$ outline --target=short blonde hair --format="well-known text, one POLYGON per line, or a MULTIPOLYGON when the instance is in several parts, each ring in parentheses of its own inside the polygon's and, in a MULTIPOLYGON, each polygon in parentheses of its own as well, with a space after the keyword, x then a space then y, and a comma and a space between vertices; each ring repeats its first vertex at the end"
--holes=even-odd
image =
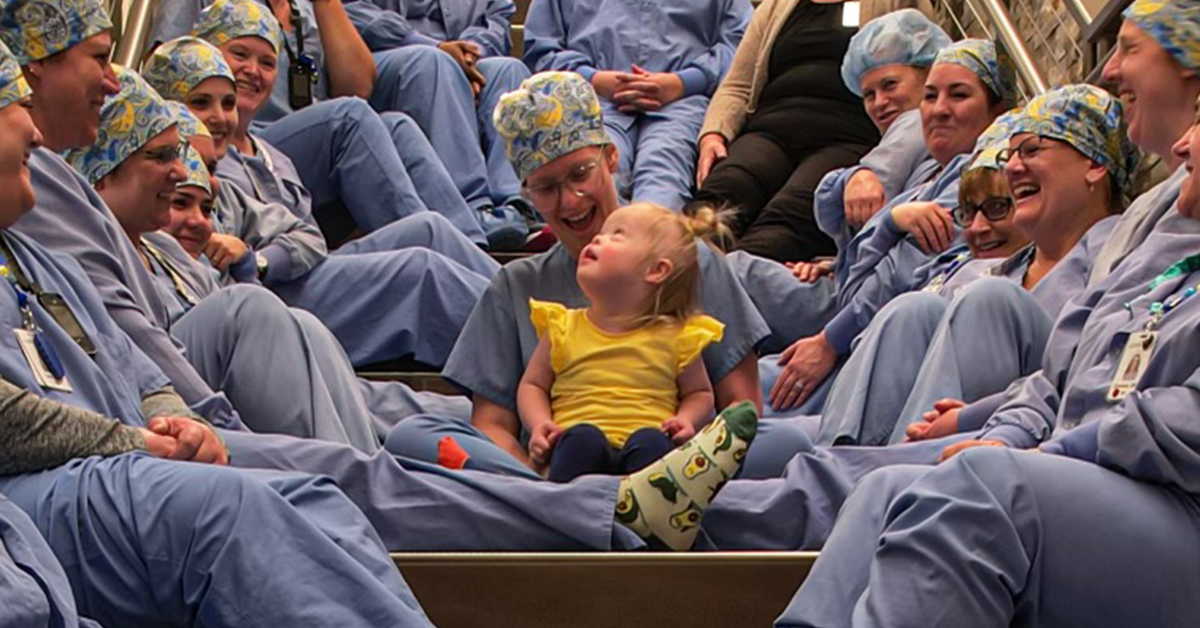
POLYGON ((702 206, 691 215, 685 215, 650 202, 638 202, 627 206, 645 211, 651 215, 650 231, 653 243, 651 256, 668 258, 672 263, 672 272, 648 297, 634 320, 639 324, 662 323, 677 324, 701 312, 699 297, 701 278, 698 249, 700 242, 715 238, 729 237, 729 230, 725 223, 730 213, 702 206))

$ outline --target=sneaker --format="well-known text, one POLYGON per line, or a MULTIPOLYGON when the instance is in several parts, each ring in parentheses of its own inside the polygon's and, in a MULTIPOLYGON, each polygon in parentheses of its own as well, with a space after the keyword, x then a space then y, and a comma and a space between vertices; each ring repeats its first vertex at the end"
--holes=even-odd
POLYGON ((479 221, 488 241, 488 251, 507 251, 518 250, 524 246, 529 230, 526 220, 519 212, 507 206, 499 207, 485 207, 477 210, 476 216, 479 221))

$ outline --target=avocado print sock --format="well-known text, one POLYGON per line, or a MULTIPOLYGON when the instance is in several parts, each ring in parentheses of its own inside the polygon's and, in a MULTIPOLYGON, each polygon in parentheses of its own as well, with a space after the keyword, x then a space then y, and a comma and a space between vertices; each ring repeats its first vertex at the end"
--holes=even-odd
POLYGON ((698 533, 700 521, 705 509, 723 485, 737 472, 756 433, 757 411, 751 402, 745 401, 728 408, 692 439, 649 466, 621 480, 615 518, 646 540, 655 539, 674 550, 683 551, 689 549, 698 533))

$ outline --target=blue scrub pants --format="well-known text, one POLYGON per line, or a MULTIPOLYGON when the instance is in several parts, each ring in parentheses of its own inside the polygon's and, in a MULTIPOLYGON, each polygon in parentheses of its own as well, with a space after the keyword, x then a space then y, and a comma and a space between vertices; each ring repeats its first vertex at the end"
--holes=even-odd
POLYGON ((425 248, 440 254, 460 264, 469 270, 490 280, 500 270, 500 264, 452 225, 446 218, 434 212, 421 212, 396 221, 364 236, 349 241, 335 250, 332 255, 358 254, 395 251, 411 248, 425 248))
POLYGON ((291 158, 305 186, 312 195, 314 208, 340 200, 363 231, 374 231, 396 220, 428 209, 440 213, 477 244, 485 244, 486 240, 478 221, 457 190, 451 177, 422 132, 410 118, 398 112, 380 116, 363 100, 355 98, 339 98, 321 102, 289 115, 265 127, 258 134, 291 158))
POLYGON ((349 447, 313 440, 222 430, 233 464, 242 468, 261 468, 327 474, 368 517, 390 551, 519 551, 620 550, 644 548, 644 543, 632 531, 613 522, 619 478, 610 476, 587 476, 565 485, 441 467, 380 452, 370 456, 349 447))
POLYGON ((772 550, 787 551, 820 549, 826 541, 844 501, 861 478, 876 469, 903 464, 933 465, 948 445, 976 437, 978 433, 964 433, 940 439, 886 447, 849 447, 817 448, 792 458, 782 476, 774 479, 734 480, 727 483, 705 512, 696 548, 724 550, 772 550))
POLYGON ((402 112, 412 117, 426 133, 432 146, 450 173, 458 190, 469 206, 476 209, 503 204, 519 195, 520 184, 505 155, 503 142, 492 125, 492 113, 502 94, 515 90, 530 73, 518 59, 490 58, 481 60, 477 65, 487 82, 479 96, 478 105, 470 84, 462 70, 450 56, 433 46, 416 45, 374 53, 378 76, 369 102, 377 110, 402 112))
POLYGON ((709 99, 703 95, 694 95, 680 99, 658 110, 634 114, 621 113, 613 102, 602 100, 604 124, 619 153, 619 193, 632 201, 649 201, 678 211, 691 199, 698 153, 697 138, 702 126, 709 99))
POLYGON ((1053 321, 1029 292, 1010 280, 984 277, 957 294, 949 303, 936 294, 906 293, 886 305, 854 347, 853 354, 838 377, 824 410, 818 445, 851 444, 874 446, 904 442, 906 426, 922 417, 939 399, 952 398, 970 403, 1004 390, 1013 382, 1039 368, 1053 321))
POLYGON ((301 278, 273 285, 272 289, 288 304, 312 312, 327 326, 345 349, 352 363, 359 366, 410 355, 423 362, 437 366, 444 364, 471 310, 490 283, 490 279, 471 271, 451 259, 427 249, 411 248, 397 251, 353 255, 341 254, 328 257, 301 278))
POLYGON ((370 412, 336 341, 310 314, 288 308, 279 298, 258 286, 236 285, 221 289, 190 310, 173 325, 170 333, 184 345, 188 360, 211 388, 224 392, 250 430, 349 444, 369 453, 377 450, 379 441, 370 412))
POLYGON ((1065 628, 1100 626, 1192 627, 1200 610, 1195 591, 1200 590, 1200 510, 1194 496, 1169 487, 1140 482, 1093 464, 1059 456, 992 448, 969 450, 935 468, 898 467, 870 475, 850 496, 835 529, 804 585, 775 625, 779 627, 971 627, 1046 626, 1065 628))
POLYGON ((328 479, 295 473, 247 472, 228 468, 161 460, 141 453, 80 459, 49 471, 0 478, 0 490, 29 515, 59 560, 71 584, 79 611, 109 626, 204 626, 208 627, 281 626, 431 626, 364 516, 328 479))
POLYGON ((62 567, 28 516, 8 499, 0 494, 0 610, 0 626, 7 628, 43 627, 54 628, 100 628, 92 621, 78 616, 74 601, 73 592, 62 567))

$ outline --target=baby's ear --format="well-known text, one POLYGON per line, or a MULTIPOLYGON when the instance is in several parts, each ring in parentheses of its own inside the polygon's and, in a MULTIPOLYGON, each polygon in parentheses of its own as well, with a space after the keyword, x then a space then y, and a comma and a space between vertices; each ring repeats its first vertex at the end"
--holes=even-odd
POLYGON ((645 280, 649 283, 657 285, 664 283, 673 271, 673 262, 667 258, 659 258, 650 265, 646 271, 645 280))

